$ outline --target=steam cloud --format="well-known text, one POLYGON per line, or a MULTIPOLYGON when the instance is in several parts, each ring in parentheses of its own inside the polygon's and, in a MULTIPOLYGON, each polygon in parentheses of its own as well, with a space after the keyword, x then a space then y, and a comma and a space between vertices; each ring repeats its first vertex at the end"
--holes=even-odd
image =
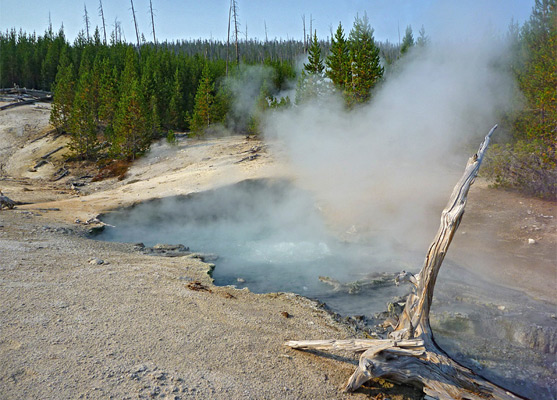
POLYGON ((390 236, 410 248, 424 249, 435 233, 439 214, 468 157, 476 150, 482 138, 498 120, 499 113, 509 110, 516 95, 513 80, 501 67, 506 47, 501 39, 471 40, 430 44, 425 48, 415 48, 377 90, 371 102, 360 109, 347 112, 341 99, 335 96, 269 115, 264 128, 265 137, 277 146, 277 154, 285 154, 299 184, 313 192, 331 221, 342 229, 390 236))

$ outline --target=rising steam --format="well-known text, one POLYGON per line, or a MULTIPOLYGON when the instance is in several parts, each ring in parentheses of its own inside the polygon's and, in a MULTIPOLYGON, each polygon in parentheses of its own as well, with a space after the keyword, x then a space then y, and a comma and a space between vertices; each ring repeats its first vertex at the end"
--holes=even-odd
POLYGON ((390 236, 405 245, 423 249, 433 237, 438 221, 438 215, 464 166, 466 158, 472 154, 484 135, 496 123, 501 112, 508 111, 515 96, 515 87, 509 74, 504 71, 499 61, 505 56, 505 47, 500 39, 453 43, 433 43, 424 48, 417 48, 398 64, 395 70, 376 91, 371 102, 359 109, 348 111, 339 97, 334 96, 270 115, 264 129, 265 137, 285 153, 299 184, 313 191, 331 221, 344 230, 373 233, 390 236))

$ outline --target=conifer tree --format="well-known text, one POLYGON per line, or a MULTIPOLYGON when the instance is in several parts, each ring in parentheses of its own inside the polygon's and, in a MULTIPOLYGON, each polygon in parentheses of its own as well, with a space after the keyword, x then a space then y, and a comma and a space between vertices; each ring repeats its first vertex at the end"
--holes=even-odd
POLYGON ((350 46, 350 64, 351 80, 349 90, 349 104, 367 102, 371 97, 371 90, 379 81, 382 78, 384 70, 380 63, 379 49, 375 44, 373 37, 373 30, 370 25, 366 13, 363 18, 356 17, 354 24, 349 36, 350 46))
POLYGON ((195 134, 200 135, 214 122, 213 117, 213 105, 215 98, 214 93, 214 84, 212 83, 208 63, 206 63, 204 67, 198 88, 195 97, 195 101, 193 113, 188 119, 190 130, 195 134))
POLYGON ((527 101, 528 105, 517 121, 517 132, 516 137, 538 143, 541 147, 540 156, 545 167, 557 168, 557 27, 557 8, 555 0, 536 0, 529 20, 525 24, 522 29, 523 55, 524 59, 522 67, 518 72, 518 79, 519 85, 527 101))
POLYGON ((331 40, 331 44, 330 53, 326 60, 326 64, 328 68, 326 72, 327 77, 329 77, 335 86, 343 92, 349 79, 349 51, 348 44, 345 38, 342 26, 340 22, 334 37, 331 40))
POLYGON ((151 139, 150 131, 147 119, 147 111, 139 82, 137 78, 133 78, 129 89, 123 92, 120 99, 114 125, 114 137, 112 145, 112 150, 115 155, 129 160, 133 160, 144 152, 149 148, 151 139))
POLYGON ((410 25, 408 25, 406 29, 405 35, 403 38, 400 52, 402 56, 403 55, 407 53, 411 47, 413 47, 415 43, 414 40, 412 29, 410 25))
POLYGON ((45 90, 50 90, 52 85, 55 80, 60 62, 60 58, 64 49, 68 47, 65 37, 63 24, 56 37, 54 36, 51 30, 47 42, 47 51, 43 60, 42 61, 41 71, 42 79, 42 88, 45 90))
POLYGON ((53 96, 53 100, 50 117, 50 123, 60 132, 67 132, 69 129, 69 119, 73 105, 75 80, 73 64, 70 61, 67 51, 63 51, 58 68, 58 72, 56 77, 53 96))
POLYGON ((181 130, 184 128, 184 106, 182 85, 181 81, 180 72, 178 68, 176 68, 173 82, 170 102, 169 107, 169 122, 172 129, 176 129, 181 130))
POLYGON ((416 45, 419 47, 425 47, 427 44, 429 40, 428 36, 426 35, 424 26, 422 25, 421 29, 419 31, 419 35, 416 41, 416 45))
POLYGON ((100 122, 104 125, 107 136, 110 136, 113 131, 113 124, 118 102, 118 91, 116 78, 117 74, 116 67, 112 68, 107 57, 102 61, 99 91, 99 107, 98 114, 100 122))
POLYGON ((308 63, 304 64, 304 69, 308 74, 317 75, 321 76, 324 70, 323 60, 321 57, 321 48, 318 41, 317 36, 315 31, 310 47, 308 51, 308 63))
POLYGON ((69 121, 69 126, 71 134, 71 138, 70 149, 74 151, 77 156, 82 159, 94 159, 98 151, 96 113, 94 104, 96 103, 96 96, 92 79, 92 73, 86 70, 81 73, 76 92, 69 121))
POLYGON ((298 104, 318 97, 329 91, 328 86, 324 80, 324 67, 323 60, 321 57, 321 48, 318 41, 315 30, 308 52, 308 63, 305 63, 303 70, 297 85, 296 98, 296 103, 298 104))
POLYGON ((139 79, 137 54, 131 46, 127 48, 124 69, 121 76, 120 83, 120 95, 115 117, 114 126, 114 135, 112 143, 112 153, 120 157, 128 159, 133 159, 148 149, 151 138, 151 131, 147 120, 148 110, 139 79))

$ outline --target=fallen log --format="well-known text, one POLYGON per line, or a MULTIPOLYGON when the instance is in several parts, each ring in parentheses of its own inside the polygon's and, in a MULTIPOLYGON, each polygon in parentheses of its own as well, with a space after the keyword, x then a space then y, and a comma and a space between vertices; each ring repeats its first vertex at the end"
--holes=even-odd
POLYGON ((46 97, 35 98, 7 104, 8 105, 0 106, 0 111, 10 108, 16 107, 28 104, 33 104, 37 102, 49 102, 53 101, 51 96, 44 96, 46 97))
POLYGON ((506 400, 520 399, 522 398, 494 384, 453 360, 439 347, 434 340, 429 321, 430 308, 437 276, 449 246, 463 216, 469 189, 475 179, 493 133, 497 124, 489 132, 480 146, 478 152, 469 159, 463 175, 454 188, 447 205, 442 213, 440 227, 429 249, 423 267, 417 276, 402 272, 398 281, 409 281, 413 286, 413 291, 408 297, 405 307, 394 330, 388 339, 340 341, 331 340, 303 341, 290 341, 285 344, 292 348, 321 349, 341 349, 359 352, 363 351, 357 369, 349 379, 344 391, 351 392, 357 390, 361 385, 373 378, 383 378, 396 383, 408 384, 423 389, 425 394, 439 400, 483 400, 487 399, 506 400))

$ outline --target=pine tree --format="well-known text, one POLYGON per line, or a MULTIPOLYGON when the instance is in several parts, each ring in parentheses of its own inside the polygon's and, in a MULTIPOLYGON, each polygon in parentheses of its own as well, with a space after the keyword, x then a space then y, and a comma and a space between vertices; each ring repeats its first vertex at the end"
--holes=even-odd
POLYGON ((106 134, 110 136, 113 131, 113 124, 118 102, 118 91, 116 78, 117 74, 116 67, 112 68, 107 57, 102 61, 99 91, 99 107, 98 114, 100 122, 104 125, 106 134))
POLYGON ((299 104, 306 101, 317 98, 329 91, 329 88, 324 79, 324 67, 323 60, 321 57, 321 48, 318 41, 315 30, 308 52, 308 63, 304 64, 304 68, 298 81, 296 95, 296 103, 299 104))
POLYGON ((337 88, 344 91, 346 85, 349 80, 349 51, 348 44, 346 41, 341 23, 340 22, 335 35, 331 40, 331 44, 330 53, 326 60, 327 69, 326 74, 337 88))
POLYGON ((180 72, 178 68, 176 68, 173 82, 170 102, 169 107, 169 122, 172 129, 182 130, 184 127, 184 123, 185 119, 184 114, 184 106, 182 85, 181 81, 180 72))
POLYGON ((47 41, 47 51, 41 65, 42 85, 41 85, 44 90, 50 90, 52 85, 55 80, 60 62, 60 58, 64 49, 68 47, 65 37, 63 25, 55 38, 51 31, 47 41))
POLYGON ((74 151, 77 156, 82 159, 94 159, 98 151, 96 112, 94 106, 96 100, 96 96, 92 82, 92 73, 88 71, 84 71, 81 75, 78 83, 69 121, 69 126, 71 134, 71 138, 70 149, 74 151))
POLYGON ((147 111, 145 105, 145 101, 142 95, 141 88, 138 80, 134 78, 131 83, 130 88, 123 93, 118 104, 118 108, 115 120, 114 131, 114 136, 112 150, 115 155, 129 160, 133 160, 147 150, 150 146, 151 136, 147 118, 147 111))
POLYGON ((350 64, 351 80, 349 90, 349 104, 367 102, 371 97, 371 89, 379 82, 383 75, 384 70, 380 63, 379 49, 375 44, 373 37, 373 30, 370 25, 366 13, 363 18, 356 17, 354 24, 349 36, 350 48, 350 64))
POLYGON ((429 39, 425 32, 425 29, 423 25, 419 31, 419 36, 416 42, 417 46, 420 47, 425 47, 429 41, 429 39))
POLYGON ((543 143, 545 147, 542 156, 544 162, 554 168, 557 166, 556 148, 557 142, 557 9, 555 0, 536 0, 529 20, 523 27, 522 32, 524 57, 523 66, 518 72, 518 79, 520 87, 528 103, 525 111, 517 122, 522 138, 543 143))
POLYGON ((208 63, 206 63, 204 67, 199 85, 195 97, 195 101, 193 113, 188 119, 190 129, 194 134, 199 135, 203 134, 213 121, 213 104, 215 99, 214 96, 214 84, 212 83, 208 63))
POLYGON ((400 52, 402 56, 403 55, 407 53, 411 47, 413 47, 415 43, 414 40, 412 29, 410 25, 408 25, 406 29, 405 35, 403 38, 400 52))
POLYGON ((68 56, 67 51, 63 51, 58 68, 58 72, 56 76, 50 118, 50 123, 60 132, 66 132, 70 129, 68 123, 73 105, 75 80, 74 72, 74 68, 68 56))
POLYGON ((112 153, 119 157, 132 160, 133 159, 148 149, 151 141, 151 131, 148 122, 148 109, 139 80, 137 54, 130 45, 126 50, 124 69, 121 75, 120 84, 120 96, 116 112, 114 124, 114 135, 112 143, 112 153))
POLYGON ((304 63, 304 70, 309 74, 322 76, 324 69, 323 60, 321 57, 321 48, 318 41, 317 36, 315 31, 310 47, 308 51, 308 63, 304 63))

